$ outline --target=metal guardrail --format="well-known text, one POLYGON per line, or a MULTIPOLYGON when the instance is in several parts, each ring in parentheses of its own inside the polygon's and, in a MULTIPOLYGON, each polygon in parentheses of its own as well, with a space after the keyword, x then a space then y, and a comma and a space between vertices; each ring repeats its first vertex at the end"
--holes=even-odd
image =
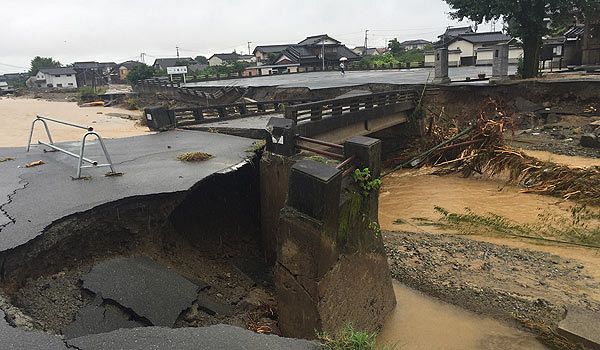
POLYGON ((324 118, 340 116, 347 113, 357 112, 397 104, 413 102, 416 100, 417 94, 415 90, 399 90, 338 99, 326 100, 296 105, 286 108, 285 113, 285 118, 294 120, 297 123, 304 121, 316 121, 324 118))
POLYGON ((110 167, 111 172, 115 173, 112 161, 101 136, 93 130, 93 127, 84 126, 52 118, 40 116, 37 116, 32 123, 26 152, 29 152, 30 150, 35 124, 38 122, 42 122, 49 140, 49 143, 38 140, 38 144, 39 144, 49 147, 54 151, 58 151, 78 159, 77 172, 76 179, 80 179, 81 175, 82 169, 94 167, 110 167), (47 121, 86 130, 86 132, 82 137, 80 146, 79 155, 54 145, 49 128, 48 127, 47 121), (96 136, 100 144, 107 161, 105 164, 99 164, 97 161, 84 157, 84 155, 86 140, 88 136, 96 136), (91 165, 82 165, 85 162, 91 165))

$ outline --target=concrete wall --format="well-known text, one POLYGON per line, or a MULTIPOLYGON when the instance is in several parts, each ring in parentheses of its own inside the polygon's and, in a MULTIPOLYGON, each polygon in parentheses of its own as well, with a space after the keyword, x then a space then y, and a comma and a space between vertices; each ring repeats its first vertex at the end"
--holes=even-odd
POLYGON ((524 53, 523 49, 518 47, 510 47, 509 50, 509 64, 518 64, 519 59, 523 57, 524 53))
POLYGON ((475 55, 474 46, 472 43, 462 40, 458 40, 448 45, 448 50, 455 50, 460 49, 462 53, 461 52, 461 57, 471 57, 475 55))

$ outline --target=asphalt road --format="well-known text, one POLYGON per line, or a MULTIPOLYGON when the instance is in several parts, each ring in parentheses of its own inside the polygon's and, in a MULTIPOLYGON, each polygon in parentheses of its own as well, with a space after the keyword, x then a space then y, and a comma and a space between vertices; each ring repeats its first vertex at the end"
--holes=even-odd
MULTIPOLYGON (((432 68, 418 68, 407 70, 363 71, 352 71, 348 72, 343 77, 338 71, 330 72, 317 72, 282 75, 266 76, 249 78, 224 80, 193 83, 188 83, 186 87, 234 86, 249 87, 269 86, 290 87, 306 87, 311 89, 315 89, 361 85, 371 83, 406 84, 421 84, 433 79, 434 73, 432 68)), ((491 77, 492 68, 488 66, 475 67, 475 66, 464 67, 450 68, 449 75, 452 80, 463 80, 467 77, 476 78, 479 73, 485 73, 491 77)), ((510 66, 509 70, 512 75, 516 70, 516 66, 510 66)))
MULTIPOLYGON (((248 156, 247 150, 252 146, 253 140, 226 135, 193 131, 172 130, 168 132, 106 141, 116 172, 122 172, 124 176, 104 177, 109 168, 95 168, 84 169, 83 175, 91 175, 91 180, 72 180, 76 173, 76 159, 59 152, 44 153, 41 146, 36 146, 27 154, 24 148, 0 148, 0 158, 11 157, 16 159, 0 163, 0 252, 26 243, 39 235, 54 221, 72 214, 85 211, 106 203, 133 196, 175 192, 187 190, 199 181, 213 173, 223 171, 244 161, 248 156), (184 163, 176 159, 177 155, 192 151, 208 152, 215 157, 202 163, 184 163), (27 163, 42 160, 45 164, 29 168, 24 167, 27 163)), ((98 143, 94 143, 86 148, 86 157, 104 162, 98 143)), ((60 144, 78 154, 78 142, 60 144)))

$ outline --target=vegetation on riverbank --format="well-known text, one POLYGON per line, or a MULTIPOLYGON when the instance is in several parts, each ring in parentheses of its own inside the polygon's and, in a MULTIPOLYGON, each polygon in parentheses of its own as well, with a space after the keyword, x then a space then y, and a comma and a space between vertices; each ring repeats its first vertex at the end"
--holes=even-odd
POLYGON ((323 345, 325 350, 394 350, 396 347, 380 346, 376 346, 376 341, 377 333, 371 333, 355 329, 351 324, 347 324, 337 335, 333 336, 325 332, 317 334, 318 339, 323 345))

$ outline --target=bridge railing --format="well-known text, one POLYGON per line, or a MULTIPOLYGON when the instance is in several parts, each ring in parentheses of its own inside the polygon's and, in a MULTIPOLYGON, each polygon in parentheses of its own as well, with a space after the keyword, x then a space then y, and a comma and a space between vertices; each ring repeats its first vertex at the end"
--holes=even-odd
POLYGON ((317 121, 329 117, 341 116, 347 113, 357 112, 391 105, 414 102, 417 97, 417 92, 411 89, 409 90, 400 90, 343 98, 307 103, 290 106, 285 109, 285 118, 293 120, 297 123, 305 121, 317 121))
POLYGON ((208 123, 253 116, 282 112, 286 109, 297 104, 305 103, 311 100, 303 99, 296 99, 292 100, 256 101, 251 102, 237 103, 222 105, 208 106, 186 107, 170 109, 169 111, 172 115, 176 123, 176 127, 208 123))

